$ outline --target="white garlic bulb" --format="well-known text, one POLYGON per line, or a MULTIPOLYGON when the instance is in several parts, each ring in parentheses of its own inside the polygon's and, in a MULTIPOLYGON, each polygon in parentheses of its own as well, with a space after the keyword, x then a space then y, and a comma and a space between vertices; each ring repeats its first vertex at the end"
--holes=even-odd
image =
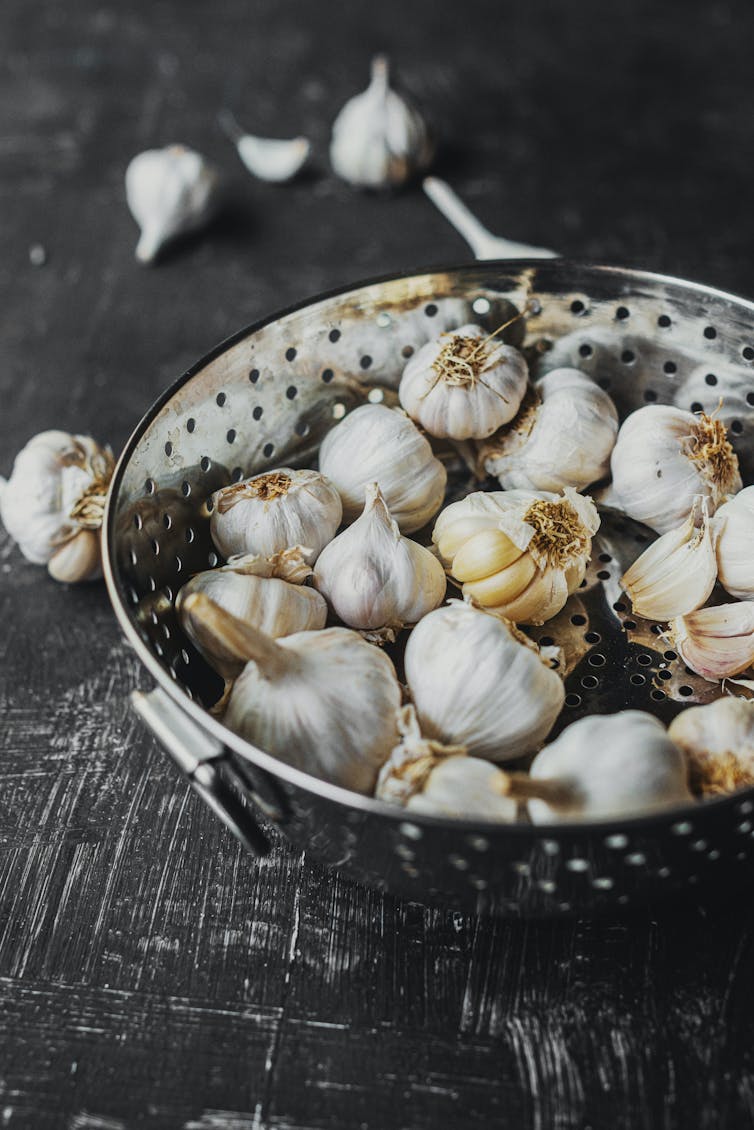
POLYGON ((201 593, 193 593, 185 602, 186 613, 201 617, 206 635, 215 634, 214 650, 227 650, 248 663, 231 688, 223 724, 257 747, 300 770, 331 783, 363 793, 372 793, 379 769, 398 741, 397 722, 401 693, 393 665, 384 652, 363 640, 359 634, 342 627, 298 633, 276 641, 233 617, 201 593))
POLYGON ((531 388, 515 418, 480 447, 480 457, 487 472, 498 478, 502 487, 558 491, 567 486, 582 489, 609 474, 611 454, 618 430, 618 415, 611 398, 592 380, 577 369, 559 368, 548 373, 531 388))
POLYGON ((375 795, 379 798, 402 805, 409 811, 464 819, 515 822, 517 814, 518 803, 503 794, 505 774, 489 761, 467 756, 465 747, 449 746, 422 736, 414 707, 410 704, 401 710, 397 722, 402 739, 380 771, 375 795))
POLYGON ((113 464, 112 451, 99 445, 90 437, 51 430, 35 435, 16 456, 10 480, 0 479, 0 518, 26 558, 37 564, 46 564, 54 579, 69 582, 89 580, 100 575, 99 533, 113 464))
POLYGON ((535 750, 547 736, 565 700, 562 680, 544 661, 535 645, 503 619, 456 600, 424 617, 411 632, 405 652, 405 675, 423 734, 446 744, 464 745, 473 756, 504 762, 535 750))
POLYGON ((517 623, 540 624, 560 612, 569 595, 581 585, 591 552, 591 538, 599 526, 599 518, 591 499, 567 487, 561 496, 520 490, 501 492, 475 492, 445 508, 437 518, 432 537, 440 556, 451 576, 463 585, 463 595, 477 605, 494 611, 517 623))
POLYGON ((730 793, 739 788, 754 784, 754 702, 728 696, 706 705, 686 709, 674 718, 668 729, 668 735, 687 757, 692 790, 703 795, 716 795, 730 793))
POLYGON ((322 549, 334 536, 341 521, 342 507, 338 492, 329 479, 317 471, 280 468, 222 488, 212 495, 211 534, 215 545, 225 557, 244 554, 255 554, 267 557, 296 545, 307 547, 308 559, 313 561, 322 549))
POLYGON ((429 165, 434 153, 434 146, 427 127, 420 113, 390 87, 387 58, 380 56, 373 59, 370 84, 364 92, 352 98, 344 105, 333 124, 330 151, 331 164, 336 174, 354 186, 362 188, 397 187, 429 165))
POLYGON ((238 124, 232 114, 227 110, 222 112, 219 117, 220 124, 235 145, 240 158, 248 171, 259 179, 273 183, 281 183, 291 180, 300 170, 308 158, 311 147, 310 143, 304 136, 291 139, 275 139, 260 137, 246 133, 238 124))
POLYGON ((366 488, 370 483, 377 482, 392 516, 403 533, 411 533, 426 524, 442 506, 448 475, 443 465, 434 455, 428 441, 402 411, 377 404, 365 404, 351 412, 325 436, 320 448, 319 463, 321 471, 336 487, 343 503, 343 521, 350 524, 363 510, 366 488))
POLYGON ((443 601, 446 589, 446 579, 443 567, 431 551, 403 536, 391 516, 377 483, 367 486, 365 507, 361 517, 326 546, 317 561, 312 582, 346 626, 365 631, 388 629, 391 636, 407 624, 414 624, 443 601))
POLYGON ((672 620, 668 628, 675 649, 688 667, 705 679, 714 682, 740 674, 754 663, 754 602, 741 602, 703 608, 672 620))
POLYGON ((748 486, 722 504, 715 512, 715 524, 717 532, 716 549, 718 577, 722 585, 731 596, 744 600, 754 599, 754 486, 748 486))
POLYGON ((510 795, 527 796, 530 816, 535 824, 589 821, 641 814, 688 803, 693 799, 688 787, 686 762, 659 720, 642 711, 629 710, 610 715, 585 717, 569 725, 556 740, 542 749, 532 762, 529 781, 515 781, 510 795))
POLYGON ((409 361, 404 369, 399 386, 400 402, 410 416, 432 436, 457 440, 486 438, 514 418, 518 411, 527 388, 527 366, 522 354, 512 346, 501 343, 478 325, 468 324, 425 344, 409 361))
POLYGON ((213 651, 213 637, 205 641, 201 619, 185 613, 185 601, 193 592, 203 593, 227 612, 274 639, 299 632, 324 628, 327 618, 327 604, 319 593, 303 583, 312 572, 305 560, 305 550, 298 546, 268 558, 252 555, 234 557, 224 566, 196 574, 179 591, 176 601, 176 610, 183 629, 198 649, 218 672, 227 679, 239 674, 244 664, 231 653, 213 651))
POLYGON ((205 225, 215 212, 218 199, 219 177, 215 169, 198 153, 182 145, 172 145, 165 148, 142 152, 132 159, 126 171, 125 179, 127 203, 142 232, 134 254, 141 263, 151 263, 167 242, 176 236, 196 230, 205 225))
POLYGON ((634 612, 641 616, 660 621, 665 621, 700 608, 711 595, 717 575, 715 544, 707 497, 696 496, 690 515, 680 527, 661 536, 641 554, 621 579, 621 584, 631 599, 634 612))
POLYGON ((728 494, 735 493, 741 486, 738 461, 721 420, 703 413, 696 414, 667 405, 648 405, 632 413, 621 426, 611 458, 613 482, 610 500, 630 517, 663 534, 681 525, 690 513, 695 496, 701 494, 708 497, 711 514, 728 494))

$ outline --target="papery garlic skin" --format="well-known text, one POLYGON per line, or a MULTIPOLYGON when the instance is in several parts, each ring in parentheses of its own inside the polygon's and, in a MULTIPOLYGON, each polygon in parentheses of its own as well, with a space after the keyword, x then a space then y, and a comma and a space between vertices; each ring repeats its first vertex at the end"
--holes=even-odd
POLYGON ((430 164, 434 153, 434 145, 422 115, 403 98, 389 87, 388 61, 380 55, 372 61, 371 80, 368 89, 348 101, 340 111, 333 124, 329 158, 336 174, 356 187, 376 189, 399 186, 430 164))
POLYGON ((692 802, 693 798, 688 788, 686 760, 673 743, 659 720, 642 711, 628 710, 611 715, 585 717, 569 725, 554 742, 544 747, 535 757, 530 769, 531 787, 535 791, 538 782, 559 787, 548 800, 534 796, 528 800, 529 814, 534 824, 578 822, 643 814, 692 802))
POLYGON ((342 506, 337 489, 325 476, 315 471, 280 468, 219 489, 212 496, 213 508, 210 521, 211 536, 219 551, 226 557, 245 554, 254 554, 267 557, 296 545, 308 547, 308 561, 314 561, 321 550, 334 536, 342 518, 342 506))
POLYGON ((141 263, 152 263, 167 242, 175 237, 198 229, 205 225, 214 213, 218 201, 219 176, 200 154, 182 145, 172 145, 165 148, 145 151, 133 158, 126 171, 125 182, 128 205, 142 232, 134 254, 141 263))
POLYGON ((548 734, 565 701, 562 679, 544 663, 536 647, 502 619, 457 601, 426 615, 411 632, 405 652, 405 675, 423 734, 447 744, 465 745, 471 755, 499 762, 511 760, 536 749, 548 734))
POLYGON ((688 519, 680 527, 661 536, 641 554, 621 579, 622 586, 631 599, 634 613, 657 621, 666 621, 699 608, 707 601, 713 589, 717 575, 717 563, 715 549, 715 536, 709 514, 709 503, 706 497, 697 495, 688 519))
POLYGON ((695 497, 700 494, 709 498, 710 514, 723 502, 726 496, 739 490, 742 486, 737 460, 721 422, 703 413, 697 415, 668 405, 648 405, 632 413, 621 426, 611 458, 613 482, 610 501, 632 518, 644 523, 662 534, 680 526, 689 515, 695 497))
POLYGON ((561 610, 570 594, 578 588, 584 576, 591 552, 591 538, 599 526, 599 518, 592 500, 567 487, 561 496, 522 490, 499 492, 475 492, 445 508, 438 517, 431 537, 450 575, 461 584, 464 597, 517 623, 541 624, 561 610))
POLYGON ((609 474, 611 456, 618 430, 618 415, 611 398, 592 380, 577 369, 560 368, 551 371, 536 383, 525 398, 517 416, 497 434, 481 446, 480 455, 486 471, 496 477, 504 489, 522 488, 557 492, 568 486, 581 490, 609 474))
POLYGON ((101 574, 98 530, 101 525, 107 491, 113 468, 112 453, 95 442, 91 437, 50 430, 34 436, 18 454, 9 480, 0 479, 0 518, 26 558, 37 564, 47 564, 51 575, 62 582, 93 580, 101 574))
POLYGON ((714 682, 740 674, 754 663, 754 602, 741 602, 704 608, 674 619, 670 622, 669 633, 675 649, 688 667, 705 679, 714 682))
POLYGON ((434 455, 428 441, 402 411, 377 404, 365 404, 351 412, 325 436, 320 447, 319 460, 320 470, 336 487, 342 501, 344 523, 353 522, 363 511, 366 487, 375 481, 378 485, 392 516, 403 533, 410 533, 421 528, 436 514, 443 502, 447 481, 447 471, 434 455))
POLYGON ((315 564, 313 582, 337 615, 347 626, 362 630, 397 629, 416 622, 442 602, 446 589, 446 578, 442 565, 431 551, 403 536, 389 512, 377 483, 367 486, 365 507, 361 517, 326 546, 315 564))
POLYGON ((406 412, 432 436, 457 440, 486 438, 516 416, 526 391, 528 370, 525 360, 519 350, 493 339, 480 325, 468 324, 440 336, 437 340, 426 343, 406 364, 399 386, 399 399, 406 412))
POLYGON ((715 524, 717 532, 716 547, 718 578, 725 589, 730 595, 742 600, 754 600, 754 486, 749 486, 740 491, 717 509, 715 515, 715 524))
POLYGON ((668 729, 668 735, 683 752, 688 760, 692 789, 703 795, 722 795, 754 784, 754 701, 728 696, 706 705, 686 709, 674 718, 668 729))

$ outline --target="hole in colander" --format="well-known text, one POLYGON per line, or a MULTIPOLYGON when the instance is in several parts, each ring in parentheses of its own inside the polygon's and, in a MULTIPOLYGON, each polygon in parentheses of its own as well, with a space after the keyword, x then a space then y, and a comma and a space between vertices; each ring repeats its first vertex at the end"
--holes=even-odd
POLYGON ((274 444, 270 443, 266 443, 263 448, 263 454, 265 458, 271 457, 275 449, 274 444))
POLYGON ((171 638, 171 634, 170 627, 164 622, 161 626, 161 630, 166 640, 168 640, 171 638))
POLYGON ((133 522, 134 526, 137 530, 141 530, 143 526, 143 521, 141 515, 137 513, 134 516, 133 522))
POLYGON ((196 423, 194 418, 189 418, 186 422, 186 429, 189 433, 193 433, 195 429, 196 423))
POLYGON ((706 339, 711 340, 716 338, 717 334, 716 328, 710 325, 706 326, 703 332, 706 339))
POLYGON ((671 324, 671 319, 667 314, 663 314, 658 317, 657 322, 658 326, 662 328, 668 328, 671 324))
POLYGON ((555 641, 553 637, 548 635, 543 635, 545 636, 540 637, 539 642, 540 646, 544 646, 545 647, 554 645, 555 641))
POLYGON ((296 398, 298 390, 297 390, 296 386, 290 385, 286 390, 286 397, 288 400, 292 400, 296 398))
POLYGON ((624 320, 628 319, 630 315, 630 311, 627 307, 623 306, 619 306, 616 310, 616 318, 619 320, 624 320))
POLYGON ((341 402, 336 402, 333 406, 332 411, 332 415, 334 419, 338 420, 343 419, 346 413, 346 405, 341 402))
POLYGON ((586 642, 592 644, 600 642, 601 638, 600 634, 594 631, 590 631, 585 634, 584 638, 586 642))
POLYGON ((219 392, 216 397, 216 402, 219 407, 224 406, 227 398, 225 392, 219 392))
POLYGON ((621 355, 621 361, 626 364, 632 364, 635 360, 635 355, 633 351, 629 350, 624 350, 621 355))
POLYGON ((599 570, 597 573, 597 578, 604 581, 610 579, 611 575, 609 571, 605 570, 599 570))
POLYGON ((672 674, 669 670, 665 669, 658 672, 658 677, 663 681, 667 681, 672 678, 672 674))
POLYGON ((155 539, 151 539, 151 545, 152 551, 155 556, 159 555, 160 549, 159 542, 155 539))
POLYGON ((713 386, 717 385, 718 379, 716 375, 712 373, 708 373, 705 377, 705 383, 709 386, 713 386))
POLYGON ((309 434, 311 429, 309 424, 304 420, 298 420, 295 426, 295 431, 298 436, 305 437, 309 434))
POLYGON ((646 681, 645 676, 639 673, 635 673, 630 676, 630 681, 633 685, 637 686, 644 685, 646 681))
POLYGON ((659 702, 663 700, 667 697, 664 692, 656 688, 651 691, 651 695, 652 699, 659 702))
POLYGON ((700 402, 694 401, 690 406, 690 411, 693 413, 698 413, 703 411, 703 406, 700 402))
POLYGON ((438 311, 438 307, 433 303, 429 303, 425 308, 425 312, 426 316, 431 317, 435 317, 438 311))
POLYGON ((216 552, 210 551, 208 555, 208 563, 212 569, 217 565, 218 561, 218 556, 216 552))
POLYGON ((371 403, 382 403, 384 400, 384 390, 380 388, 373 388, 368 392, 367 400, 371 403))
POLYGON ((656 391, 650 388, 644 389, 644 400, 651 403, 657 401, 658 395, 656 391))
POLYGON ((129 555, 132 565, 137 565, 138 561, 138 556, 132 548, 129 555))
POLYGON ((581 686, 585 689, 595 689, 599 684, 599 679, 593 675, 586 675, 581 680, 581 686))
POLYGON ((376 324, 381 328, 386 328, 391 325, 392 320, 390 314, 383 311, 377 315, 376 324))
POLYGON ((663 371, 668 374, 672 374, 676 372, 677 368, 676 364, 672 361, 666 361, 663 365, 663 371))
POLYGON ((338 329, 334 328, 330 332, 328 336, 330 341, 334 343, 338 341, 341 335, 341 333, 338 329))
POLYGON ((414 353, 414 347, 410 345, 407 345, 402 348, 402 356, 405 358, 410 358, 414 353))
POLYGON ((151 478, 147 478, 144 485, 145 493, 150 495, 154 493, 155 489, 155 483, 151 478))
POLYGON ((735 418, 730 425, 730 430, 735 434, 741 434, 743 431, 743 425, 741 421, 735 418))
POLYGON ((212 496, 210 495, 205 501, 204 505, 208 514, 211 514, 214 508, 214 501, 212 496))
POLYGON ((226 439, 227 443, 232 445, 235 441, 237 435, 236 430, 232 428, 227 431, 226 435, 226 439))
POLYGON ((168 601, 172 603, 174 599, 174 595, 172 587, 170 585, 166 585, 163 590, 165 596, 168 601))
POLYGON ((257 421, 262 418, 264 410, 261 406, 257 405, 252 411, 252 415, 253 419, 257 421))
POLYGON ((364 370, 369 369, 372 364, 372 356, 364 354, 360 359, 360 367, 364 370))
POLYGON ((584 625, 587 622, 586 617, 580 614, 576 614, 571 616, 571 623, 576 626, 584 625))
POLYGON ((184 497, 188 497, 191 493, 191 484, 186 480, 184 480, 181 485, 181 491, 184 497))
POLYGON ((607 563, 612 561, 612 557, 610 553, 604 552, 599 554, 598 559, 601 562, 607 563))
POLYGON ((618 601, 613 604, 613 609, 619 612, 623 612, 626 610, 626 606, 624 602, 618 601))
POLYGON ((172 526, 172 519, 169 513, 165 513, 163 516, 163 523, 165 528, 169 530, 172 526))
POLYGON ((591 345, 587 343, 583 343, 579 348, 579 353, 581 357, 586 358, 590 357, 593 353, 593 349, 591 345))
POLYGON ((581 300, 575 299, 570 303, 570 309, 573 314, 578 315, 584 313, 585 309, 585 305, 581 300))
POLYGON ((321 378, 324 383, 328 383, 332 381, 334 374, 333 370, 330 368, 326 368, 322 373, 321 378))
POLYGON ((748 392, 746 398, 747 404, 754 407, 754 392, 748 392))
POLYGON ((693 692, 693 688, 687 685, 683 685, 679 687, 679 694, 684 697, 692 696, 693 692))
POLYGON ((244 477, 244 472, 242 467, 238 466, 233 469, 231 476, 232 481, 236 482, 240 482, 244 477))
POLYGON ((252 368, 249 372, 249 380, 252 384, 256 384, 260 377, 260 371, 256 368, 252 368))
POLYGON ((182 560, 180 556, 176 555, 175 560, 175 566, 176 572, 180 573, 183 568, 183 564, 182 560))
POLYGON ((195 540, 195 532, 191 526, 188 526, 185 531, 185 538, 187 543, 190 544, 195 540))
POLYGON ((491 306, 489 300, 485 297, 480 296, 473 301, 472 308, 475 313, 479 315, 484 315, 490 312, 491 306))
POLYGON ((601 667, 605 665, 606 661, 605 656, 600 653, 593 653, 588 658, 588 664, 593 667, 601 667))
POLYGON ((201 471, 206 472, 210 469, 211 465, 211 461, 209 457, 205 455, 201 458, 200 463, 201 471))
POLYGON ((173 451, 173 446, 171 442, 167 441, 164 446, 165 453, 167 456, 171 456, 173 451))
POLYGON ((296 359, 297 352, 294 347, 290 347, 286 350, 285 357, 287 361, 291 362, 296 359))
POLYGON ((565 705, 571 708, 578 707, 581 703, 582 700, 579 694, 571 692, 565 696, 565 705))
POLYGON ((742 355, 745 360, 749 361, 754 360, 754 349, 750 346, 745 346, 742 350, 742 355))

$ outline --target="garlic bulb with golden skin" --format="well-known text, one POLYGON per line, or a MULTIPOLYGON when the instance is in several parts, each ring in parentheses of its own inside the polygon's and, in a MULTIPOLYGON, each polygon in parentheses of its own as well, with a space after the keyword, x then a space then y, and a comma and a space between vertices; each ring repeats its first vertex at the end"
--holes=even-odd
POLYGON ((733 696, 727 696, 707 705, 688 708, 675 717, 668 728, 668 735, 683 752, 688 760, 691 786, 693 791, 704 796, 723 795, 754 784, 754 702, 733 696))

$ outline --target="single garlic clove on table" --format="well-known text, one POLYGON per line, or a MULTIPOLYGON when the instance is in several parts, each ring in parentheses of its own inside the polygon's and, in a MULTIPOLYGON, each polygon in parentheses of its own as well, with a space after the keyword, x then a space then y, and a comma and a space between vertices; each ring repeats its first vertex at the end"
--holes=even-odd
POLYGON ((200 154, 182 145, 172 145, 163 149, 149 150, 139 154, 128 165, 125 178, 127 203, 141 230, 141 235, 136 248, 136 258, 144 264, 153 262, 167 242, 177 236, 197 230, 206 224, 214 214, 218 205, 220 180, 217 172, 200 154))
POLYGON ((703 795, 721 795, 754 784, 754 702, 729 696, 703 706, 689 708, 681 712, 669 725, 668 735, 687 757, 692 790, 703 795))
POLYGON ((703 608, 670 621, 669 632, 675 649, 688 667, 705 679, 714 682, 740 674, 754 663, 754 602, 742 602, 703 608))
POLYGON ((235 145, 241 160, 249 172, 259 179, 273 183, 281 183, 291 180, 300 170, 308 158, 311 147, 310 142, 304 136, 291 139, 275 139, 256 136, 245 132, 238 124, 229 111, 223 111, 219 117, 220 125, 235 145))
POLYGON ((740 491, 717 509, 715 513, 715 524, 717 532, 716 548, 718 577, 722 585, 730 595, 742 600, 754 600, 754 486, 749 486, 740 491))

